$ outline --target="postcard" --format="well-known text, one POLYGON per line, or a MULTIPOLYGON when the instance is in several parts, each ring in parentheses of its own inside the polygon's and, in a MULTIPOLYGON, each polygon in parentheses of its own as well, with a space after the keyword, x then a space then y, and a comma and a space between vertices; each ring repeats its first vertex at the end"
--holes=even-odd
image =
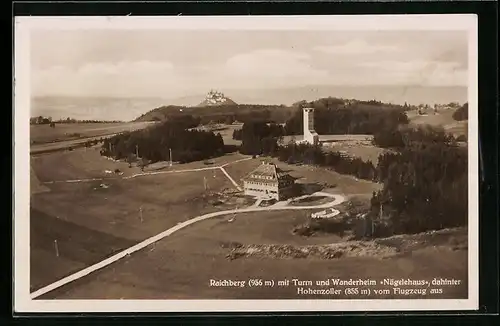
POLYGON ((15 17, 14 130, 15 134, 14 297, 15 312, 176 312, 409 311, 478 309, 478 180, 477 17, 473 15, 411 15, 333 16, 15 17))

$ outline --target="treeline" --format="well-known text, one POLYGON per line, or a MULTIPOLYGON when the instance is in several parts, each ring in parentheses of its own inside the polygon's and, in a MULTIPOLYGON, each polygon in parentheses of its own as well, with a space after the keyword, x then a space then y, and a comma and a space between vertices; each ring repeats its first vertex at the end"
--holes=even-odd
POLYGON ((86 141, 82 144, 86 147, 91 147, 96 145, 100 143, 104 143, 105 142, 105 138, 98 138, 100 139, 88 140, 90 141, 86 141))
POLYGON ((401 123, 405 123, 406 119, 404 113, 415 106, 384 103, 375 100, 365 101, 352 100, 328 97, 309 102, 305 101, 297 102, 291 106, 281 105, 235 104, 227 104, 215 106, 201 106, 191 107, 171 105, 156 108, 138 117, 135 121, 163 121, 173 116, 187 114, 201 118, 201 123, 205 124, 211 122, 228 124, 238 121, 242 123, 260 121, 282 123, 288 122, 287 135, 302 134, 302 107, 311 107, 316 109, 316 124, 320 133, 371 133, 383 124, 382 120, 389 119, 386 124, 397 120, 401 123), (334 123, 339 117, 342 122, 334 123), (324 121, 325 115, 329 120, 324 121), (340 111, 332 113, 328 111, 340 111))
POLYGON ((243 123, 252 121, 285 122, 292 114, 293 108, 283 105, 263 105, 241 104, 226 104, 227 105, 201 107, 169 106, 163 106, 152 110, 138 117, 135 121, 163 121, 171 117, 188 114, 193 116, 200 117, 201 123, 205 124, 211 121, 218 123, 225 123, 229 124, 238 121, 243 123))
MULTIPOLYGON (((314 121, 315 131, 319 134, 373 134, 381 129, 393 129, 400 125, 408 124, 409 120, 404 110, 400 107, 396 108, 358 107, 354 106, 349 108, 317 108, 314 113, 314 121)), ((300 107, 291 118, 285 122, 285 131, 287 135, 299 135, 303 134, 303 113, 300 107)))
POLYGON ((460 107, 454 112, 452 116, 453 118, 454 119, 458 121, 468 120, 468 103, 466 103, 460 107))
POLYGON ((87 119, 83 119, 83 120, 71 118, 67 117, 69 118, 54 120, 53 122, 60 124, 64 124, 81 123, 123 123, 123 121, 117 120, 105 120, 87 119))
POLYGON ((383 190, 373 194, 372 201, 372 217, 376 219, 383 217, 387 218, 392 233, 416 233, 425 231, 466 225, 468 213, 468 180, 467 167, 468 157, 467 149, 457 145, 457 140, 451 135, 446 133, 442 127, 435 127, 427 125, 412 127, 405 126, 391 129, 384 129, 374 134, 374 144, 380 147, 397 149, 397 152, 386 153, 379 156, 376 174, 377 181, 383 183, 383 190))
POLYGON ((220 155, 224 153, 224 143, 221 135, 206 131, 192 130, 187 129, 197 125, 196 118, 189 116, 181 116, 183 117, 173 118, 160 124, 141 130, 126 132, 105 140, 101 150, 102 155, 113 157, 116 159, 123 159, 132 160, 137 159, 137 155, 141 158, 146 159, 152 163, 160 161, 167 161, 171 160, 182 163, 201 160, 220 155), (172 158, 169 156, 172 152, 172 158))
POLYGON ((30 125, 43 124, 51 124, 52 122, 52 117, 49 117, 39 116, 37 117, 31 117, 30 120, 30 125))
MULTIPOLYGON (((397 131, 400 126, 408 125, 409 121, 403 107, 377 108, 363 108, 355 107, 353 108, 320 108, 315 110, 314 117, 315 131, 319 134, 378 134, 382 142, 386 142, 383 138, 388 138, 393 131, 397 131)), ((303 135, 303 114, 302 107, 311 103, 302 104, 298 103, 293 115, 282 125, 276 124, 273 120, 270 124, 276 126, 272 128, 279 129, 280 135, 303 135)), ((255 118, 244 123, 260 123, 269 122, 269 120, 264 118, 261 119, 255 118)), ((233 134, 233 139, 242 140, 242 130, 236 130, 233 134)), ((340 100, 330 99, 332 105, 338 104, 340 100)))
POLYGON ((374 133, 373 143, 378 146, 384 148, 402 149, 423 143, 431 143, 449 145, 454 145, 455 141, 453 135, 449 134, 441 127, 426 125, 421 125, 417 126, 405 126, 389 128, 384 128, 374 133))
POLYGON ((352 175, 360 179, 374 180, 376 176, 376 171, 375 167, 371 161, 366 161, 366 162, 359 158, 347 156, 337 152, 324 152, 320 146, 307 144, 297 144, 292 142, 286 145, 263 148, 274 150, 267 153, 265 152, 262 154, 276 157, 281 161, 291 164, 303 163, 306 164, 320 166, 329 169, 331 169, 339 173, 352 175))
POLYGON ((249 146, 255 146, 257 152, 259 149, 258 142, 263 138, 269 137, 278 138, 282 137, 286 134, 285 130, 283 126, 275 123, 269 123, 261 121, 253 121, 244 123, 242 129, 237 129, 233 131, 232 138, 236 140, 241 140, 245 137, 246 146, 251 151, 249 146))
POLYGON ((237 135, 232 135, 241 139, 242 143, 239 149, 240 153, 248 155, 263 155, 276 157, 281 161, 291 164, 302 163, 316 165, 332 169, 343 174, 350 174, 362 179, 367 179, 372 180, 375 176, 376 171, 374 166, 371 161, 365 162, 358 158, 349 157, 336 152, 331 152, 325 153, 320 146, 315 146, 307 144, 296 144, 294 141, 287 144, 282 144, 283 127, 279 125, 262 122, 252 122, 244 124, 241 130, 237 131, 237 135))
POLYGON ((351 99, 347 99, 331 97, 327 97, 325 98, 321 98, 310 102, 304 101, 297 102, 293 105, 300 108, 309 107, 321 110, 328 109, 352 108, 361 109, 374 109, 372 108, 381 109, 410 110, 416 106, 406 104, 402 105, 389 103, 385 103, 377 100, 367 100, 369 101, 351 99))
POLYGON ((69 118, 53 120, 52 117, 37 116, 39 117, 34 117, 30 118, 30 124, 34 125, 37 124, 49 124, 52 126, 57 123, 58 124, 62 124, 83 123, 120 123, 124 121, 114 120, 102 120, 88 119, 80 120, 68 117, 69 118))

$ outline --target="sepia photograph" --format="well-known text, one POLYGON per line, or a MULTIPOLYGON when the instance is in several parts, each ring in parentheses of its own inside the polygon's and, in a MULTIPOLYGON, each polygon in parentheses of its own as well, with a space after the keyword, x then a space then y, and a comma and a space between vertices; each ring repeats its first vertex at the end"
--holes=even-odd
POLYGON ((15 108, 15 310, 28 312, 173 311, 324 311, 472 309, 478 308, 477 25, 475 15, 404 15, 400 16, 96 17, 16 17, 15 108))

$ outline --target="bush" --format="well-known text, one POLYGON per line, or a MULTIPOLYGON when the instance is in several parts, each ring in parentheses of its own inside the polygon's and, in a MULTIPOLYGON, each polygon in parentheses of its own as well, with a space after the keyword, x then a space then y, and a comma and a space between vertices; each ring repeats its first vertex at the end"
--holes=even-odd
POLYGON ((468 120, 468 103, 465 103, 464 105, 460 107, 454 112, 452 118, 458 121, 468 120))

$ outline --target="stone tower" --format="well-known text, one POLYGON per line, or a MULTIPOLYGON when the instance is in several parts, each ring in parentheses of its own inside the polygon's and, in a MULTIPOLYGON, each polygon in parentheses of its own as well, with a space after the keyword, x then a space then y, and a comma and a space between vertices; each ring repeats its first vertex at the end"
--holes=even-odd
POLYGON ((319 143, 319 137, 315 130, 314 129, 314 108, 304 108, 303 111, 303 138, 304 142, 315 145, 319 143))

